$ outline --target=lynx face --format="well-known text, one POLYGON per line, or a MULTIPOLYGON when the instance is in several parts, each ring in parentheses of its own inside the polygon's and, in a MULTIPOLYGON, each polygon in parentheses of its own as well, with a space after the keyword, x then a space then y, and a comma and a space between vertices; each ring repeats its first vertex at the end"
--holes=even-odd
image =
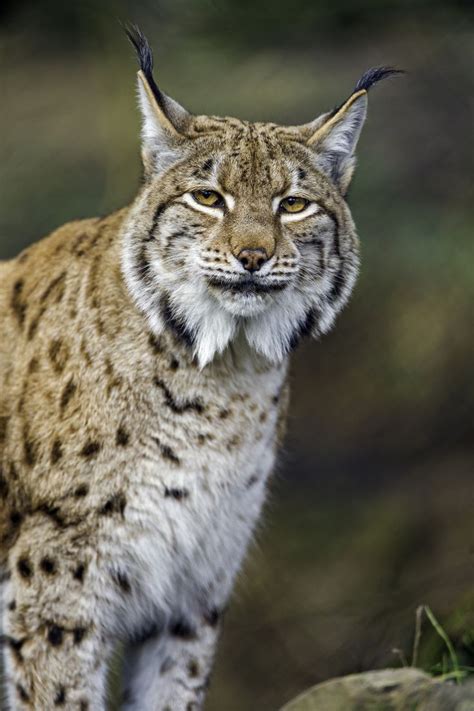
POLYGON ((354 151, 366 113, 367 87, 390 71, 374 70, 366 74, 348 100, 340 108, 302 126, 290 127, 205 116, 192 116, 158 89, 151 74, 151 53, 142 36, 133 36, 141 61, 139 93, 143 117, 143 157, 147 182, 127 224, 123 265, 127 281, 139 306, 146 312, 156 333, 170 327, 190 344, 202 367, 242 335, 251 347, 274 362, 281 361, 304 334, 320 335, 329 329, 353 290, 358 268, 358 243, 350 213, 344 198, 355 164, 354 151))

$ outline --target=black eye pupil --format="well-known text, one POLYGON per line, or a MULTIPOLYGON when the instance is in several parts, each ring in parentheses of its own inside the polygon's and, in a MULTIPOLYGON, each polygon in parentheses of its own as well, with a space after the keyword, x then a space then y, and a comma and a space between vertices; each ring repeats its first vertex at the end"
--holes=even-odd
POLYGON ((296 201, 296 198, 292 197, 288 197, 287 200, 287 201, 289 205, 293 205, 296 201))

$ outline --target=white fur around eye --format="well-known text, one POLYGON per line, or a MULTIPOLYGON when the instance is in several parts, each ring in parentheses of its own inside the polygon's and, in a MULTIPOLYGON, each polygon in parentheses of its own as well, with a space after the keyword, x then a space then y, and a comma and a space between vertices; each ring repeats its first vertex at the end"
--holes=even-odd
MULTIPOLYGON (((195 209, 211 215, 221 220, 223 216, 223 210, 219 207, 213 207, 202 205, 195 200, 191 192, 183 194, 183 199, 187 204, 195 209)), ((223 198, 229 211, 233 210, 235 206, 235 198, 231 195, 220 190, 216 190, 223 198)))
POLYGON ((194 209, 208 214, 217 219, 223 219, 224 213, 222 208, 216 207, 210 207, 203 205, 197 202, 193 197, 191 193, 185 193, 182 197, 183 201, 188 205, 194 209))
POLYGON ((222 191, 220 191, 220 193, 223 197, 230 212, 234 209, 235 205, 235 198, 231 195, 222 191))
POLYGON ((295 213, 291 213, 281 212, 280 215, 282 223, 294 222, 302 220, 320 211, 320 206, 314 202, 310 202, 306 208, 300 212, 295 213))

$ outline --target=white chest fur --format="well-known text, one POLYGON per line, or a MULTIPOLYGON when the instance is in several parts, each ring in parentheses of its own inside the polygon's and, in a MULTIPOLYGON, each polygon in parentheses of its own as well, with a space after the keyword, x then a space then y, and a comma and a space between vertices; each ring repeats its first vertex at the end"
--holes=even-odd
POLYGON ((142 626, 144 617, 170 617, 183 611, 202 607, 211 598, 217 606, 225 605, 264 499, 266 482, 274 463, 276 444, 276 426, 279 409, 279 397, 285 377, 286 367, 277 367, 262 372, 244 371, 227 378, 222 375, 202 377, 197 373, 164 378, 158 375, 149 414, 144 420, 136 449, 127 464, 125 474, 127 504, 122 524, 116 529, 108 543, 107 556, 117 570, 123 570, 132 582, 132 593, 127 601, 127 620, 119 620, 120 628, 142 626))

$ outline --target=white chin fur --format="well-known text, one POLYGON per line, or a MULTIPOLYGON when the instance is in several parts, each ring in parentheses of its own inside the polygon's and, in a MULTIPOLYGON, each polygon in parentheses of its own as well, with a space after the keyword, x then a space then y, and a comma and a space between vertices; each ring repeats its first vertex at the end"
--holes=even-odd
POLYGON ((202 368, 210 363, 215 357, 223 352, 241 331, 251 348, 271 361, 277 363, 285 359, 295 326, 304 316, 305 306, 290 288, 288 292, 280 292, 277 297, 266 294, 249 295, 239 294, 234 295, 224 292, 213 295, 204 280, 198 278, 168 286, 167 292, 170 305, 174 315, 194 337, 194 354, 202 368))
POLYGON ((237 317, 246 318, 255 316, 263 312, 269 307, 272 302, 272 297, 268 294, 253 294, 222 292, 216 291, 213 295, 221 306, 230 314, 237 317))
POLYGON ((194 336, 195 342, 194 351, 201 368, 211 362, 217 354, 221 354, 236 337, 241 332, 252 349, 275 364, 284 360, 289 351, 292 338, 299 324, 305 320, 309 304, 292 287, 274 297, 268 294, 252 295, 221 293, 218 298, 210 293, 206 285, 202 283, 181 285, 170 292, 170 301, 175 314, 194 336))

